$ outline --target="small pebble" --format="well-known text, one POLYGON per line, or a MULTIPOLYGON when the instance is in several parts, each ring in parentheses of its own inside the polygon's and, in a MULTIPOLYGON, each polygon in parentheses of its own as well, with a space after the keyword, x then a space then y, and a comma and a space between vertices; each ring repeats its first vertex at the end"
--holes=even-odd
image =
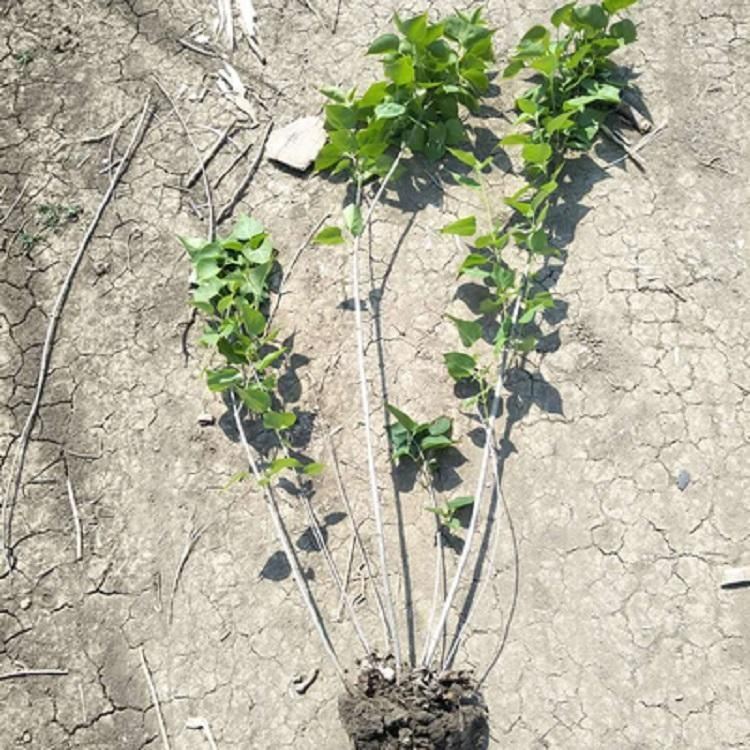
POLYGON ((382 667, 382 666, 378 668, 383 678, 383 679, 390 683, 395 682, 395 672, 393 668, 389 667, 382 667))
POLYGON ((201 414, 198 418, 198 424, 202 427, 212 426, 216 423, 215 417, 209 414, 201 414))
POLYGON ((21 608, 21 609, 26 610, 30 607, 31 603, 30 599, 26 597, 25 597, 20 600, 19 604, 21 608))
POLYGON ((690 476, 688 472, 684 470, 680 470, 677 476, 676 481, 677 486, 680 491, 684 491, 687 487, 690 481, 690 476))

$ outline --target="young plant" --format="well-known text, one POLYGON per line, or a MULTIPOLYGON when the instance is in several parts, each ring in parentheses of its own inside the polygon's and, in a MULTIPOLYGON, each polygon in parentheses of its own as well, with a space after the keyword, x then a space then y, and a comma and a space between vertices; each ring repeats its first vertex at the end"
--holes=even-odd
POLYGON ((433 508, 426 508, 431 512, 435 513, 441 524, 450 530, 455 531, 461 529, 461 523, 456 514, 461 508, 467 507, 472 505, 474 501, 474 496, 462 496, 453 499, 433 508))
MULTIPOLYGON (((206 317, 206 327, 200 340, 202 344, 213 349, 223 361, 219 366, 205 371, 209 390, 224 394, 231 406, 234 419, 253 477, 263 492, 282 548, 289 562, 296 583, 325 648, 342 680, 346 684, 345 675, 312 597, 283 520, 276 495, 276 485, 281 474, 291 472, 298 477, 318 474, 323 466, 314 462, 304 462, 289 455, 286 434, 296 423, 296 415, 280 407, 282 400, 278 391, 278 369, 288 350, 278 342, 278 331, 272 328, 268 313, 271 275, 277 265, 276 253, 268 235, 259 221, 247 216, 241 216, 228 236, 210 241, 181 238, 192 263, 195 277, 192 304, 206 317), (268 458, 255 451, 248 441, 242 418, 242 408, 276 438, 277 446, 268 458)), ((314 532, 322 539, 307 493, 302 496, 314 532)))
MULTIPOLYGON (((612 14, 633 4, 637 0, 605 0, 601 5, 569 3, 552 14, 554 33, 544 26, 535 26, 524 35, 504 72, 507 79, 525 69, 533 73, 532 85, 516 100, 519 130, 501 139, 502 146, 521 146, 522 172, 527 182, 503 202, 513 213, 500 222, 495 218, 485 186, 484 172, 492 166, 492 158, 481 161, 471 152, 451 148, 452 155, 471 169, 471 177, 462 177, 459 182, 481 192, 486 211, 486 230, 477 236, 477 218, 469 215, 443 228, 444 233, 473 238, 471 250, 460 265, 458 274, 482 285, 481 318, 473 320, 450 317, 467 352, 451 352, 444 355, 448 373, 455 381, 472 383, 478 394, 467 404, 475 406, 486 436, 465 544, 440 615, 429 639, 423 666, 431 664, 470 555, 481 509, 490 461, 496 462, 495 425, 503 398, 505 374, 515 361, 537 348, 537 317, 556 304, 537 273, 548 257, 560 254, 550 242, 547 219, 569 151, 587 149, 592 145, 606 116, 619 104, 623 84, 609 55, 636 38, 635 26, 628 20, 615 21, 612 14), (491 330, 492 349, 488 357, 473 353, 485 330, 491 330)), ((465 631, 469 617, 460 622, 443 668, 448 666, 465 631)))
MULTIPOLYGON (((359 259, 361 240, 386 187, 397 172, 406 153, 424 154, 430 160, 442 158, 448 147, 466 140, 460 117, 462 107, 474 111, 478 108, 480 96, 489 88, 488 68, 493 59, 491 32, 477 10, 471 14, 456 13, 435 23, 430 23, 427 12, 406 20, 394 15, 395 32, 384 35, 374 41, 367 52, 381 57, 385 78, 374 83, 359 97, 355 89, 347 93, 333 88, 322 89, 330 102, 325 108, 327 139, 316 160, 316 170, 348 175, 354 189, 354 200, 343 208, 343 219, 350 241, 357 361, 371 501, 378 549, 388 648, 394 656, 397 676, 401 670, 401 650, 390 588, 381 503, 376 473, 366 369, 363 318, 361 309, 359 259), (382 181, 365 215, 362 211, 363 187, 368 180, 378 177, 382 181)), ((346 239, 338 226, 327 226, 314 239, 320 244, 342 244, 346 239)))
POLYGON ((389 429, 392 446, 392 459, 399 464, 404 459, 409 459, 419 467, 431 473, 437 468, 438 456, 440 452, 453 446, 456 441, 452 439, 453 422, 449 417, 441 416, 428 423, 418 423, 402 411, 390 404, 386 404, 386 408, 396 420, 389 429))

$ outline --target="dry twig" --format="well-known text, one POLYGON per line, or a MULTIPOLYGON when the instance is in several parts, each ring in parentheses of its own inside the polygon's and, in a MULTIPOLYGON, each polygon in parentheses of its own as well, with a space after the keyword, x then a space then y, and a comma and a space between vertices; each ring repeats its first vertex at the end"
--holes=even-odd
POLYGON ((147 681, 152 702, 155 709, 163 745, 166 750, 171 750, 171 748, 162 712, 154 682, 146 659, 144 648, 141 645, 139 652, 142 668, 147 681))
POLYGON ((74 560, 78 561, 81 560, 83 555, 83 541, 82 528, 76 500, 72 485, 70 478, 67 462, 64 463, 66 481, 67 493, 72 514, 75 532, 76 545, 75 546, 76 552, 74 560))
POLYGON ((217 218, 217 224, 228 218, 250 183, 261 162, 264 153, 265 145, 273 127, 273 119, 268 124, 260 139, 255 157, 246 175, 237 187, 232 197, 219 214, 217 218))
POLYGON ((8 486, 2 502, 3 544, 6 562, 9 569, 13 568, 11 545, 11 523, 12 511, 20 486, 29 440, 40 406, 49 367, 56 332, 63 308, 79 265, 103 214, 135 150, 142 139, 149 117, 151 98, 150 94, 146 96, 139 121, 135 128, 125 153, 84 235, 60 288, 51 313, 43 346, 34 397, 10 465, 8 486))
POLYGON ((182 573, 189 557, 200 538, 205 531, 205 527, 200 527, 196 529, 191 527, 186 544, 176 570, 169 598, 169 603, 168 607, 169 611, 168 620, 171 623, 173 619, 174 600, 182 573))
POLYGON ((26 670, 22 670, 0 674, 0 681, 4 681, 13 679, 43 676, 65 676, 69 674, 68 669, 30 669, 26 670))

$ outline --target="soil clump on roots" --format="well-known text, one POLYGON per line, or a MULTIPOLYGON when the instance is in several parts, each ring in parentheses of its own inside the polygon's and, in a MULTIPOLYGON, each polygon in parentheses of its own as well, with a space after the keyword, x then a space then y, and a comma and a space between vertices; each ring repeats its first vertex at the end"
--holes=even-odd
POLYGON ((489 731, 486 706, 470 675, 464 672, 429 673, 424 670, 417 670, 403 676, 400 684, 395 681, 392 668, 381 667, 369 667, 360 673, 357 684, 351 693, 342 695, 339 700, 339 712, 342 723, 356 750, 400 750, 407 748, 438 750, 482 750, 487 747, 489 731))

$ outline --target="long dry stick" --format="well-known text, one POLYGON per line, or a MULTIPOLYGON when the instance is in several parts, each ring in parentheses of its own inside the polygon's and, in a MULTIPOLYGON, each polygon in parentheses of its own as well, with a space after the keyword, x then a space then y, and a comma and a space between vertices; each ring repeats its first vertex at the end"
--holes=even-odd
POLYGON ((205 738, 209 745, 211 750, 218 750, 218 748, 210 728, 208 721, 202 717, 189 717, 186 722, 186 728, 201 730, 205 738))
MULTIPOLYGON (((360 281, 359 260, 362 232, 354 238, 351 256, 351 272, 355 319, 356 351, 361 404, 365 436, 371 504, 374 518, 376 538, 379 552, 384 604, 389 633, 388 644, 393 651, 397 676, 401 669, 401 649, 390 586, 382 509, 377 480, 370 416, 369 391, 365 361, 365 348, 360 293, 360 281)), ((364 222, 365 229, 370 225, 375 208, 378 204, 387 185, 397 168, 404 152, 402 147, 384 178, 370 206, 364 222)), ((361 204, 361 187, 358 188, 357 205, 361 204)))
POLYGON ((286 556, 291 569, 294 580, 301 595, 309 616, 322 642, 324 649, 331 660, 338 675, 345 687, 349 690, 349 685, 342 666, 326 630, 320 614, 308 586, 284 523, 273 488, 264 482, 246 435, 240 416, 240 410, 233 392, 231 398, 234 421, 252 473, 258 484, 264 488, 264 497, 276 531, 277 537, 286 556))
POLYGON ((263 156, 266 143, 274 124, 272 119, 261 136, 258 146, 257 153, 246 174, 237 187, 233 195, 220 212, 217 218, 217 224, 219 224, 229 216, 247 188, 259 166, 263 156))
MULTIPOLYGON (((343 584, 344 586, 344 592, 348 591, 349 582, 350 582, 353 563, 354 554, 356 547, 356 538, 352 536, 347 559, 347 563, 345 571, 343 584)), ((345 601, 344 598, 344 594, 342 593, 337 611, 336 620, 340 622, 342 620, 345 601)))
POLYGON ((155 709, 158 723, 163 744, 166 750, 171 750, 169 739, 157 692, 146 658, 144 648, 140 646, 139 653, 142 666, 148 685, 153 705, 155 709))
POLYGON ((281 279, 279 287, 275 297, 274 302, 268 317, 268 326, 273 319, 277 311, 283 295, 283 286, 288 281, 301 254, 308 246, 316 234, 323 223, 330 217, 330 213, 326 213, 310 231, 303 242, 296 251, 291 261, 285 268, 285 272, 281 279))
POLYGON ((219 135, 215 141, 202 158, 200 162, 193 171, 186 182, 186 187, 191 187, 203 173, 206 167, 213 159, 229 136, 237 122, 234 118, 229 125, 219 135))
POLYGON ((74 560, 78 561, 81 560, 83 555, 83 541, 82 528, 76 500, 68 470, 67 463, 65 467, 67 493, 73 519, 75 532, 75 546, 76 552, 74 560))
POLYGON ((154 81, 170 104, 198 159, 202 175, 204 190, 209 213, 208 222, 208 240, 212 241, 214 237, 216 224, 211 189, 206 170, 204 160, 190 131, 185 120, 182 115, 175 102, 166 89, 157 77, 153 76, 154 81))
POLYGON ((21 190, 5 214, 0 220, 0 226, 2 226, 8 219, 18 204, 22 199, 30 182, 30 178, 28 178, 23 185, 21 190))
MULTIPOLYGON (((475 491, 472 512, 463 549, 439 618, 430 640, 430 644, 422 665, 428 669, 432 662, 440 637, 440 633, 444 629, 470 555, 476 530, 484 493, 489 459, 493 451, 494 432, 495 422, 498 417, 510 349, 506 346, 503 350, 498 376, 494 387, 492 404, 484 426, 485 442, 480 469, 475 491)), ((520 310, 522 294, 518 293, 512 315, 511 330, 515 329, 520 310)), ((527 259, 524 279, 528 279, 530 259, 527 259)))
POLYGON ((13 569, 13 559, 11 547, 11 533, 12 511, 20 486, 29 440, 40 406, 49 366, 56 332, 63 308, 78 268, 103 214, 115 191, 116 187, 125 171, 136 148, 142 138, 149 116, 151 97, 149 93, 145 99, 140 118, 135 128, 125 153, 83 237, 80 245, 70 265, 59 291, 51 313, 43 346, 34 397, 10 465, 10 474, 7 489, 2 502, 3 546, 6 563, 9 569, 13 569))
POLYGON ((68 670, 64 669, 29 669, 27 670, 22 670, 0 674, 0 681, 4 681, 13 679, 43 676, 65 676, 69 674, 68 670))
POLYGON ((191 529, 188 535, 188 539, 176 569, 175 574, 170 592, 168 608, 168 620, 171 624, 173 617, 174 601, 181 576, 190 555, 205 530, 204 526, 197 529, 191 529))

